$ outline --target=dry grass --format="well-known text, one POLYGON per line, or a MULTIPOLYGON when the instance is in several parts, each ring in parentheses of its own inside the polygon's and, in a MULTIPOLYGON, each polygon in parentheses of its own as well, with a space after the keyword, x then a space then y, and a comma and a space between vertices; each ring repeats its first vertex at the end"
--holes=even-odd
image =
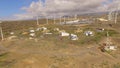
MULTIPOLYGON (((6 40, 1 42, 0 45, 0 46, 2 45, 7 49, 7 53, 0 55, 0 68, 41 68, 39 67, 46 68, 120 68, 119 62, 120 52, 119 46, 120 42, 120 31, 119 33, 120 26, 119 28, 120 24, 119 23, 115 24, 112 24, 112 27, 108 25, 110 24, 105 23, 99 24, 100 23, 95 23, 83 26, 64 25, 58 25, 52 24, 53 22, 53 20, 49 20, 50 24, 43 24, 47 21, 43 19, 44 20, 40 20, 41 25, 39 26, 44 26, 48 28, 52 32, 56 34, 50 35, 46 35, 43 37, 39 37, 43 34, 41 32, 37 32, 37 35, 39 35, 35 38, 39 39, 37 41, 28 39, 28 36, 21 36, 21 32, 24 31, 28 31, 31 27, 34 29, 38 27, 35 22, 36 21, 14 21, 2 23, 3 31, 5 35, 6 39, 9 35, 9 32, 13 31, 15 32, 17 36, 21 37, 23 38, 20 38, 12 40, 6 40), (110 53, 112 54, 104 53, 103 53, 98 49, 100 41, 104 39, 108 30, 109 32, 111 37, 115 42, 118 46, 118 50, 113 52, 110 53), (61 29, 59 30, 65 30, 66 32, 73 33, 78 28, 82 29, 83 31, 83 32, 79 33, 74 33, 78 35, 79 39, 80 40, 74 41, 70 40, 70 38, 68 37, 61 37, 55 32, 52 30, 57 27, 61 29), (103 28, 107 29, 103 32, 96 32, 94 37, 86 37, 84 34, 84 31, 88 30, 96 31, 96 28, 103 28)), ((56 20, 56 22, 59 22, 59 20, 56 20)))

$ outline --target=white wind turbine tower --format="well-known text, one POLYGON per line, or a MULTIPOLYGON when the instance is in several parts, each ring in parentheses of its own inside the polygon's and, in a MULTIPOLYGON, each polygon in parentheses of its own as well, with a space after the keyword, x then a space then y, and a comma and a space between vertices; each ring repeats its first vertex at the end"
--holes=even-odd
POLYGON ((54 21, 54 25, 56 23, 55 19, 55 15, 54 15, 53 19, 54 21))
POLYGON ((48 24, 48 15, 44 14, 44 17, 46 21, 46 24, 48 24))
POLYGON ((71 20, 69 15, 68 17, 68 21, 70 21, 71 20))
POLYGON ((108 20, 110 21, 114 21, 115 25, 117 22, 118 10, 111 10, 108 15, 108 20))
POLYGON ((36 24, 39 25, 39 17, 37 16, 36 20, 36 24))
POLYGON ((112 12, 111 10, 108 14, 108 20, 111 21, 113 19, 112 12))
MULTIPOLYGON (((118 16, 118 12, 120 9, 119 10, 120 5, 120 3, 117 7, 117 9, 115 15, 115 25, 117 22, 118 16)), ((120 2, 119 0, 118 2, 120 2)))
POLYGON ((46 23, 47 25, 49 21, 48 20, 48 16, 46 19, 46 23))
POLYGON ((74 17, 76 21, 77 18, 77 14, 76 13, 74 17))
MULTIPOLYGON (((120 5, 119 3, 116 7, 117 8, 115 12, 114 17, 115 25, 117 23, 118 13, 120 5)), ((120 2, 119 0, 116 0, 116 3, 120 2)))
POLYGON ((36 24, 38 27, 39 23, 39 18, 38 14, 35 14, 36 11, 35 10, 31 11, 31 14, 34 15, 36 15, 32 17, 36 19, 36 24))
POLYGON ((69 22, 70 20, 70 16, 69 15, 67 19, 68 19, 69 22))
POLYGON ((62 18, 60 15, 60 24, 62 21, 61 17, 62 18))
POLYGON ((1 39, 4 40, 4 37, 1 24, 2 24, 2 21, 0 21, 0 27, 1 39))
POLYGON ((66 22, 66 18, 64 17, 63 16, 64 20, 64 24, 66 22))
POLYGON ((117 19, 118 13, 116 9, 115 18, 115 25, 117 23, 117 19))

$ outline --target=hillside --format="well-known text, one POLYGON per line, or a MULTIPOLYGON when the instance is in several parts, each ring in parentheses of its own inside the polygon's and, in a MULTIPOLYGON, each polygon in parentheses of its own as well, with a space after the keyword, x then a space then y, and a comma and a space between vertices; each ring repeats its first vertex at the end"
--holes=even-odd
MULTIPOLYGON (((46 20, 44 19, 39 19, 39 21, 40 25, 38 27, 35 20, 21 21, 6 21, 1 24, 1 26, 2 26, 5 39, 6 40, 1 41, 0 44, 0 68, 120 68, 120 30, 120 18, 118 18, 118 22, 116 24, 113 22, 103 22, 96 20, 93 23, 89 24, 69 25, 63 25, 53 24, 54 21, 49 19, 49 24, 46 24, 46 20), (106 33, 109 32, 110 37, 115 45, 117 45, 117 50, 108 52, 103 52, 99 49, 100 45, 106 41, 106 33), (58 30, 65 31, 71 34, 75 34, 78 36, 78 40, 71 40, 69 36, 67 37, 61 37, 59 33, 59 31, 56 31, 53 29, 58 28, 60 29, 58 30), (42 30, 38 31, 35 31, 36 35, 33 39, 29 39, 29 30, 35 30, 38 28, 42 28, 40 27, 45 27, 49 30, 46 32, 52 33, 54 34, 46 35, 42 30), (84 32, 86 31, 92 31, 94 32, 94 36, 85 36, 84 32), (106 29, 102 32, 97 32, 98 27, 99 28, 103 28, 106 29), (11 36, 17 36, 14 38, 10 39, 11 36), (15 33, 11 35, 10 32, 14 32, 15 33), (82 32, 77 32, 75 31, 78 30, 82 32)), ((87 17, 79 17, 80 19, 83 18, 89 18, 87 17)), ((56 23, 60 21, 56 19, 56 23)), ((107 16, 102 16, 105 17, 107 16)))

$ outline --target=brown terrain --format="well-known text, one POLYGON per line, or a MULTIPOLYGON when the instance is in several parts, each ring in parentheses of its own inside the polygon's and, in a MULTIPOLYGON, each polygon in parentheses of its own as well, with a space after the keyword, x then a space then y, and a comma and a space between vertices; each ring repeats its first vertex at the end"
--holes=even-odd
POLYGON ((110 38, 111 38, 113 43, 117 46, 117 50, 115 51, 107 52, 103 52, 99 49, 100 45, 106 41, 106 32, 99 34, 96 33, 95 36, 91 37, 88 37, 84 36, 84 33, 75 33, 79 36, 79 40, 75 41, 70 40, 68 37, 61 37, 55 34, 56 35, 48 35, 41 37, 40 35, 36 38, 31 40, 26 37, 19 38, 18 36, 14 39, 8 39, 9 36, 10 38, 9 32, 13 31, 17 33, 19 32, 26 31, 30 28, 33 27, 33 28, 37 28, 37 25, 35 25, 35 21, 21 21, 17 22, 15 21, 13 22, 7 22, 2 24, 4 35, 5 33, 5 40, 1 41, 0 44, 0 68, 120 68, 120 26, 120 22, 119 20, 117 24, 112 23, 100 23, 102 22, 90 24, 81 26, 80 24, 79 26, 65 25, 63 26, 50 24, 48 25, 41 24, 41 26, 43 26, 47 27, 52 30, 53 28, 57 27, 61 29, 65 30, 70 33, 72 33, 78 28, 82 29, 83 30, 91 30, 95 31, 96 28, 104 28, 109 31, 110 31, 110 38), (109 26, 109 24, 113 25, 111 26, 109 26))

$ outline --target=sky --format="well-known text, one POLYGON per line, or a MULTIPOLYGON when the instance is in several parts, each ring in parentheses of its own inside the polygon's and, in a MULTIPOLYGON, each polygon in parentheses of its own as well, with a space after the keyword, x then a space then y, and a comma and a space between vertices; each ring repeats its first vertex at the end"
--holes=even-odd
POLYGON ((70 15, 79 14, 89 13, 102 12, 110 11, 118 9, 119 6, 120 8, 120 0, 0 0, 0 19, 9 20, 18 20, 27 19, 31 19, 38 16, 41 17, 45 17, 47 18, 53 16, 58 17, 66 15, 70 15))
POLYGON ((0 3, 0 16, 2 17, 3 15, 3 17, 12 15, 13 14, 18 13, 22 13, 23 11, 22 12, 20 8, 24 6, 29 6, 29 5, 32 1, 36 1, 34 0, 10 0, 12 1, 8 0, 1 0, 0 3))
MULTIPOLYGON (((20 9, 24 6, 28 7, 33 1, 36 2, 39 0, 0 0, 0 18, 10 18, 10 17, 15 15, 13 14, 18 14, 25 13, 25 11, 20 9)), ((44 2, 46 1, 44 0, 40 0, 44 2)))

